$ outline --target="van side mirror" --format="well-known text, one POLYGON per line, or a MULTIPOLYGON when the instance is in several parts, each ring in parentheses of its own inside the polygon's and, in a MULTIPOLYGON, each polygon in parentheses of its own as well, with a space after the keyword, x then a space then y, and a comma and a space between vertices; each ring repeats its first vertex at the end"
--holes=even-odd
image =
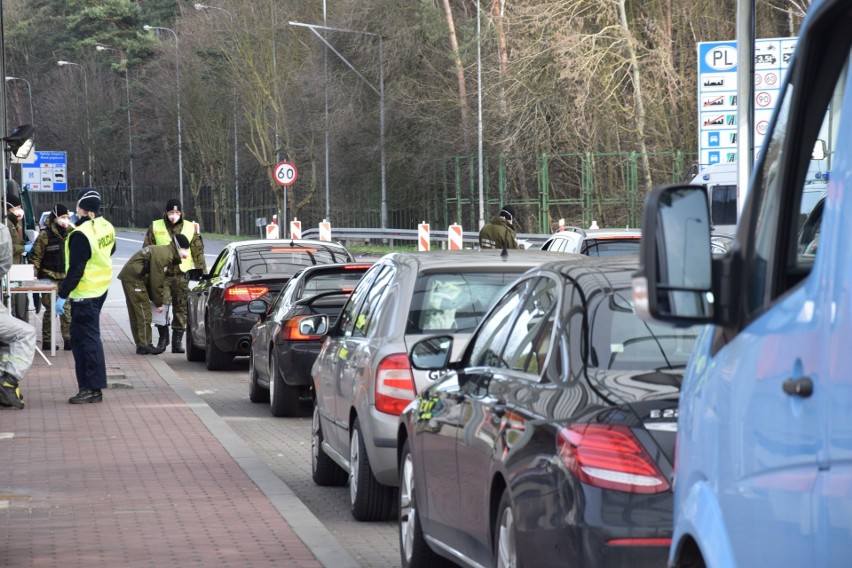
POLYGON ((655 188, 647 197, 645 206, 639 271, 633 278, 634 303, 639 316, 684 325, 712 322, 714 306, 709 206, 706 188, 689 185, 671 185, 655 188))

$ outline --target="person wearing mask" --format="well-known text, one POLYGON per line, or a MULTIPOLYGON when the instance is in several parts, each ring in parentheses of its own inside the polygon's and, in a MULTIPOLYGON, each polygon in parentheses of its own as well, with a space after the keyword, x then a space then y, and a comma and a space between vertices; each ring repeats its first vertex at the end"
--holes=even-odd
MULTIPOLYGON (((57 203, 52 210, 49 216, 44 230, 39 233, 28 256, 30 262, 35 268, 37 278, 49 280, 55 283, 58 289, 65 277, 65 241, 69 230, 73 228, 70 218, 70 214, 65 204, 57 203)), ((51 344, 51 327, 49 319, 53 313, 50 294, 41 294, 41 302, 45 309, 45 316, 42 322, 42 348, 51 344)), ((60 319, 60 325, 65 351, 71 350, 70 321, 70 305, 66 304, 63 314, 60 319)))
POLYGON ((512 205, 506 204, 500 210, 498 214, 482 227, 479 234, 479 244, 481 249, 518 249, 519 247, 514 226, 515 210, 512 205))
MULTIPOLYGON (((25 405, 19 384, 31 366, 35 352, 36 340, 36 333, 33 326, 12 316, 4 304, 0 301, 0 341, 7 346, 0 357, 0 406, 23 409, 25 405)), ((12 239, 6 226, 0 225, 0 280, 7 274, 12 264, 12 239)))
POLYGON ((136 346, 136 353, 142 355, 162 353, 166 347, 152 346, 152 308, 161 314, 166 308, 164 305, 167 294, 166 285, 167 273, 177 268, 182 260, 190 256, 190 243, 184 234, 176 234, 170 244, 145 246, 134 254, 126 263, 118 275, 123 287, 133 339, 136 346))
MULTIPOLYGON (((203 240, 194 223, 183 218, 181 202, 176 199, 169 199, 162 218, 152 222, 143 240, 143 246, 170 244, 176 234, 183 234, 190 243, 190 256, 182 259, 180 264, 167 273, 166 284, 167 295, 164 302, 172 305, 171 336, 172 353, 185 353, 182 343, 187 321, 187 301, 189 293, 188 283, 184 274, 194 267, 207 272, 203 240)), ((169 344, 168 325, 157 325, 159 335, 157 349, 165 350, 169 344)))
POLYGON ((113 275, 111 257, 115 250, 115 230, 111 223, 98 214, 102 199, 96 189, 84 188, 79 191, 76 207, 78 224, 68 235, 65 242, 66 276, 59 289, 54 311, 59 316, 63 315, 66 301, 70 301, 72 350, 79 392, 67 401, 72 404, 99 403, 103 399, 102 390, 106 388, 106 365, 100 331, 100 315, 113 275))
MULTIPOLYGON (((7 212, 6 225, 10 233, 12 246, 12 264, 17 265, 25 263, 23 259, 27 248, 24 238, 23 223, 24 211, 22 207, 20 198, 15 193, 7 193, 6 198, 7 212)), ((12 300, 12 314, 19 319, 28 323, 28 299, 26 294, 14 294, 12 300)))

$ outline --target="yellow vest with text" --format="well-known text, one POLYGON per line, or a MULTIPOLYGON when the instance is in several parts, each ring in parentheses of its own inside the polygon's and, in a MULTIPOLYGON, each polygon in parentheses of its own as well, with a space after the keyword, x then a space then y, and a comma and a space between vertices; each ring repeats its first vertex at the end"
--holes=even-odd
MULTIPOLYGON (((155 245, 164 245, 172 243, 172 236, 163 219, 159 219, 152 222, 152 230, 154 237, 155 245)), ((191 244, 195 234, 195 227, 193 223, 182 219, 182 227, 181 232, 191 244)), ((193 267, 192 255, 189 255, 186 259, 182 259, 180 265, 180 270, 185 273, 193 267)))
POLYGON ((115 241, 115 231, 113 226, 102 217, 97 217, 91 221, 83 223, 71 232, 65 242, 66 274, 69 268, 70 252, 69 247, 71 234, 78 233, 84 235, 88 240, 91 250, 91 256, 85 267, 83 274, 76 288, 69 294, 69 298, 94 298, 99 297, 106 293, 112 280, 112 270, 111 255, 115 241))

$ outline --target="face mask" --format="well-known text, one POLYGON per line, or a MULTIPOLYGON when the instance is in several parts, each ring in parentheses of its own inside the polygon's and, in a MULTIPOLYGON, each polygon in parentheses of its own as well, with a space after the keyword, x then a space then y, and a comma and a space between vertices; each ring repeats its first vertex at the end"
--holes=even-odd
POLYGON ((22 219, 24 215, 24 210, 19 207, 17 207, 12 209, 13 214, 19 219, 22 219))
POLYGON ((171 212, 168 216, 169 221, 173 224, 177 223, 181 218, 181 213, 177 213, 173 214, 171 212))
POLYGON ((70 219, 67 217, 56 217, 55 221, 57 225, 63 228, 67 228, 70 224, 70 219))
POLYGON ((185 249, 179 248, 178 251, 181 259, 185 259, 189 258, 190 253, 190 249, 185 249))

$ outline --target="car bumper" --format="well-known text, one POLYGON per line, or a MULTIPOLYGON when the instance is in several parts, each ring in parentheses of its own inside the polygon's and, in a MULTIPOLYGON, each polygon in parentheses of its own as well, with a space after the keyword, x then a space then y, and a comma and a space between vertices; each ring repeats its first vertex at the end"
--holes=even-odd
POLYGON ((306 341, 295 343, 291 342, 276 344, 275 350, 284 383, 290 386, 308 386, 312 384, 311 369, 317 358, 322 346, 322 341, 306 341))

